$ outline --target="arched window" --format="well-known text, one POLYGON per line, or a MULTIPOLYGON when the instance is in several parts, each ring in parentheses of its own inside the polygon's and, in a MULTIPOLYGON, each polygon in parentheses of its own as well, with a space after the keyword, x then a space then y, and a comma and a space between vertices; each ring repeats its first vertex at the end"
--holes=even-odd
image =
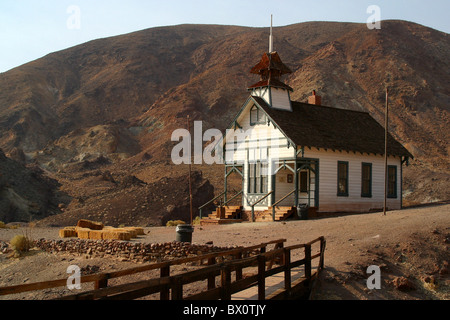
POLYGON ((263 111, 258 108, 258 107, 254 105, 251 109, 250 112, 250 125, 253 126, 259 124, 265 124, 266 122, 266 117, 263 111))

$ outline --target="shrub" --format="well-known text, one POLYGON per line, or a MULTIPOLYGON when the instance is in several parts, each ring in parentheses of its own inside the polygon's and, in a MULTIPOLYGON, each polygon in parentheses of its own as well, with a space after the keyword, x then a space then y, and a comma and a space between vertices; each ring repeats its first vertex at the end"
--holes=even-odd
POLYGON ((193 221, 193 225, 200 225, 201 221, 201 219, 198 215, 193 221))
POLYGON ((4 229, 7 228, 6 224, 2 221, 0 221, 0 229, 4 229))
POLYGON ((186 222, 179 220, 170 220, 172 221, 168 221, 166 224, 167 227, 172 227, 180 225, 186 224, 186 222))
POLYGON ((29 251, 29 250, 31 247, 31 241, 26 236, 22 235, 16 235, 11 239, 10 243, 14 250, 15 250, 19 252, 24 252, 29 251))

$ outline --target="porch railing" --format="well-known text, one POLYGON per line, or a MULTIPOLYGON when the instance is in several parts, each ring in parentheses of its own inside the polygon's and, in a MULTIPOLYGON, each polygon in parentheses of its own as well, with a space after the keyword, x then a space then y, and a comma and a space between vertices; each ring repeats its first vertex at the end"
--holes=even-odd
POLYGON ((233 200, 242 194, 243 194, 243 191, 241 191, 235 195, 230 199, 223 203, 223 206, 225 206, 233 200))
POLYGON ((296 189, 293 190, 289 193, 287 194, 282 198, 276 202, 272 205, 272 211, 273 221, 275 221, 275 210, 276 212, 275 208, 276 206, 291 195, 296 192, 296 189))
POLYGON ((271 191, 264 196, 251 205, 252 222, 254 222, 255 218, 254 220, 254 207, 258 204, 264 200, 269 196, 275 192, 273 191, 271 191))
POLYGON ((199 207, 199 213, 200 219, 204 218, 202 216, 202 209, 204 208, 215 201, 216 200, 220 198, 225 195, 226 191, 223 192, 219 195, 213 199, 209 201, 203 205, 199 207))

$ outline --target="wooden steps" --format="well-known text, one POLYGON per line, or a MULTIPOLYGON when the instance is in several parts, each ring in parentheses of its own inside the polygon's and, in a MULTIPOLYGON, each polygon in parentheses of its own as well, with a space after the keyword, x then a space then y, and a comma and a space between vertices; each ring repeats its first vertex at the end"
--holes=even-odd
MULTIPOLYGON (((275 221, 283 221, 290 217, 292 215, 296 213, 296 208, 294 207, 290 207, 276 206, 275 209, 275 221)), ((272 207, 269 207, 269 209, 262 212, 256 214, 255 217, 255 221, 258 222, 269 221, 273 221, 273 216, 272 207)))
POLYGON ((201 225, 216 224, 221 224, 238 223, 242 221, 239 217, 242 212, 243 208, 242 206, 226 206, 224 207, 220 207, 214 212, 208 215, 208 217, 201 220, 201 225))
POLYGON ((209 218, 205 218, 199 221, 201 226, 208 225, 223 225, 227 224, 240 223, 244 221, 240 219, 225 219, 209 218))
MULTIPOLYGON (((225 206, 227 207, 217 208, 217 210, 201 220, 201 225, 214 224, 219 224, 238 223, 244 221, 240 219, 243 208, 242 206, 225 206)), ((297 211, 296 207, 280 206, 275 206, 275 221, 283 221, 294 215, 297 211)), ((269 222, 273 220, 272 206, 268 210, 255 212, 255 222, 269 222)), ((246 211, 247 216, 250 214, 246 211)))

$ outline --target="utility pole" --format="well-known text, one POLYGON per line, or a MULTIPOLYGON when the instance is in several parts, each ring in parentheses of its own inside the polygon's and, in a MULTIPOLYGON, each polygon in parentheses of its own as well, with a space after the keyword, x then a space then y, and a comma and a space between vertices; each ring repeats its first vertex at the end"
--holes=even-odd
POLYGON ((384 192, 384 209, 383 213, 385 217, 386 216, 387 206, 387 202, 388 182, 388 126, 389 122, 388 118, 389 108, 389 92, 387 86, 386 88, 386 96, 385 117, 385 177, 384 181, 385 185, 384 192))
MULTIPOLYGON (((192 227, 193 221, 193 204, 192 185, 191 177, 192 167, 192 154, 191 156, 192 149, 190 145, 190 150, 189 169, 189 188, 190 206, 190 224, 192 227)), ((187 127, 190 134, 190 119, 188 114, 187 119, 187 127)))

